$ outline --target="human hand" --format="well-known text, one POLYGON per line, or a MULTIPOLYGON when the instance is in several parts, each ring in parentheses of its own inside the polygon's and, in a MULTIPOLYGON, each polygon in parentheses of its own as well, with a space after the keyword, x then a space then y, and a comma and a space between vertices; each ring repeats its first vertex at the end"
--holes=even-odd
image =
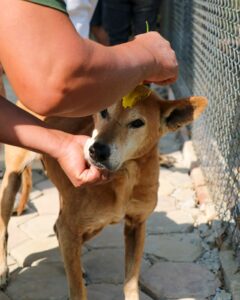
POLYGON ((147 78, 143 81, 147 83, 153 82, 160 85, 165 85, 170 84, 176 81, 178 76, 178 65, 175 53, 171 47, 170 43, 165 39, 157 32, 148 32, 148 33, 137 35, 134 40, 136 44, 140 45, 145 51, 145 55, 150 58, 151 64, 148 60, 149 67, 148 65, 147 78))
POLYGON ((83 149, 85 144, 89 138, 88 136, 78 135, 74 135, 66 134, 64 140, 63 144, 61 148, 57 153, 55 157, 63 170, 69 179, 75 187, 79 187, 83 185, 90 184, 98 183, 104 181, 108 179, 108 174, 104 171, 98 169, 93 165, 88 165, 84 157, 84 153, 83 149))

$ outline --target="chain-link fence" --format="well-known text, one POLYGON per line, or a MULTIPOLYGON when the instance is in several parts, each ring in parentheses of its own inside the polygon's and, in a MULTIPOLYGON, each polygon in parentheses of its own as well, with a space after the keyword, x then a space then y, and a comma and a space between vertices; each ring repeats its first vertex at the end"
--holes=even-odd
POLYGON ((197 95, 205 95, 209 100, 209 105, 205 114, 193 127, 193 142, 214 201, 221 217, 234 226, 233 236, 236 246, 240 247, 240 0, 163 0, 161 13, 162 17, 162 32, 167 38, 176 52, 180 67, 180 80, 172 87, 176 96, 197 95))

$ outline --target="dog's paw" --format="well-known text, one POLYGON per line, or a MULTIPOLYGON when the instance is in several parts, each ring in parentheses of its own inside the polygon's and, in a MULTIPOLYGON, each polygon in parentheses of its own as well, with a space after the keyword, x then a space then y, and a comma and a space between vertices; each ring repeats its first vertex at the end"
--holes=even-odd
POLYGON ((159 162, 162 167, 169 168, 173 167, 176 162, 176 159, 174 157, 167 155, 163 155, 159 154, 159 162))
POLYGON ((7 267, 2 267, 4 268, 0 268, 1 269, 0 274, 0 288, 1 290, 5 290, 7 286, 9 277, 9 271, 7 267))

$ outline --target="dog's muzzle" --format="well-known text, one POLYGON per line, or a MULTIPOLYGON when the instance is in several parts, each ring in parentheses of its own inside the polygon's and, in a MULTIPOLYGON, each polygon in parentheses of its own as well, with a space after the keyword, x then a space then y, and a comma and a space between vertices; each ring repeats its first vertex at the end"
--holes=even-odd
POLYGON ((89 155, 92 161, 99 167, 103 167, 108 168, 108 159, 110 158, 111 152, 110 147, 106 144, 99 142, 95 141, 89 148, 89 155))

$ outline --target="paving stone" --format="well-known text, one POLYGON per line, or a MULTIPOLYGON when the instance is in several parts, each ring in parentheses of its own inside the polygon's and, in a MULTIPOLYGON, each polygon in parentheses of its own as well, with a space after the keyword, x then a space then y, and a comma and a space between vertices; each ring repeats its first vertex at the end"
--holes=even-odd
MULTIPOLYGON (((92 284, 87 287, 88 293, 88 299, 91 300, 98 300, 102 299, 107 300, 117 300, 124 299, 123 290, 123 285, 103 284, 92 284)), ((140 300, 151 300, 151 298, 147 296, 147 295, 140 291, 140 300)))
POLYGON ((59 211, 59 195, 58 191, 54 185, 48 180, 46 180, 36 184, 36 188, 43 192, 43 195, 39 198, 35 199, 32 203, 36 208, 40 215, 41 214, 53 214, 58 215, 59 211))
POLYGON ((199 225, 198 228, 199 232, 201 236, 201 237, 205 237, 209 235, 210 233, 210 229, 208 224, 207 223, 203 223, 199 225))
POLYGON ((187 167, 188 166, 189 168, 193 165, 199 164, 198 161, 193 145, 192 141, 190 140, 188 140, 184 142, 182 152, 184 161, 187 167))
POLYGON ((53 190, 46 192, 45 192, 39 197, 31 202, 34 206, 40 215, 49 214, 55 215, 58 216, 59 212, 59 206, 60 208, 59 202, 59 198, 58 191, 54 188, 51 189, 53 190))
POLYGON ((159 185, 158 196, 168 196, 173 193, 173 192, 175 189, 174 185, 173 185, 170 183, 169 183, 168 179, 162 178, 160 177, 159 181, 159 185))
POLYGON ((28 221, 21 225, 20 224, 20 229, 24 231, 27 235, 33 239, 37 239, 37 240, 46 238, 47 237, 55 235, 53 228, 57 218, 56 215, 43 215, 34 218, 28 221))
POLYGON ((86 244, 87 247, 96 248, 120 248, 124 247, 124 239, 123 226, 122 224, 118 224, 116 225, 112 225, 107 227, 99 234, 88 242, 86 244))
POLYGON ((33 189, 30 194, 29 198, 31 199, 29 200, 33 200, 43 195, 43 191, 41 191, 37 189, 33 189))
POLYGON ((0 291, 0 300, 10 300, 10 299, 7 295, 0 291))
POLYGON ((44 173, 42 172, 44 171, 38 170, 34 170, 33 169, 32 174, 33 185, 35 185, 40 182, 46 180, 46 177, 44 173))
POLYGON ((145 289, 150 292, 153 298, 160 299, 170 298, 170 299, 193 298, 204 298, 209 297, 214 295, 216 290, 220 285, 219 281, 213 274, 203 267, 199 265, 192 263, 182 263, 164 262, 160 262, 155 264, 141 276, 141 282, 145 289))
POLYGON ((161 168, 160 171, 160 178, 159 176, 160 183, 160 185, 163 179, 176 188, 192 188, 192 182, 190 176, 185 172, 187 171, 175 171, 171 169, 161 168))
POLYGON ((154 236, 147 236, 145 246, 145 253, 154 255, 160 258, 165 259, 169 261, 180 262, 192 262, 196 260, 201 254, 202 250, 201 243, 201 239, 197 235, 189 233, 191 234, 170 234, 172 235, 167 234, 154 236))
POLYGON ((221 289, 217 289, 217 293, 216 294, 212 300, 232 300, 232 298, 231 294, 221 289))
POLYGON ((63 267, 63 265, 58 263, 52 263, 50 264, 43 264, 35 267, 25 268, 20 271, 16 276, 12 277, 9 285, 7 291, 8 295, 14 300, 67 300, 67 282, 63 267))
POLYGON ((215 204, 211 202, 212 203, 207 203, 205 207, 205 213, 208 220, 208 222, 212 221, 218 218, 218 214, 216 210, 215 204))
POLYGON ((111 283, 118 284, 123 282, 124 276, 124 251, 117 249, 101 249, 99 250, 95 250, 91 251, 85 255, 84 255, 82 259, 85 270, 89 279, 90 277, 90 282, 95 283, 111 283))
POLYGON ((173 197, 176 199, 177 199, 177 208, 181 209, 185 209, 194 208, 196 205, 195 197, 195 193, 192 189, 188 188, 178 188, 170 195, 173 197))
POLYGON ((7 257, 7 263, 9 270, 10 274, 11 273, 18 269, 19 267, 15 259, 9 255, 7 257))
POLYGON ((221 265, 219 257, 219 252, 217 248, 212 249, 214 250, 205 251, 204 253, 198 261, 198 263, 202 264, 203 265, 210 271, 216 274, 220 271, 221 265))
POLYGON ((92 284, 87 287, 88 295, 88 299, 91 300, 100 300, 98 299, 110 300, 123 299, 123 293, 122 291, 123 287, 122 285, 104 284, 92 284))
POLYGON ((52 182, 48 179, 45 180, 40 182, 36 184, 35 185, 36 188, 43 191, 44 189, 44 192, 48 192, 47 191, 52 189, 54 187, 55 189, 55 187, 52 182))
POLYGON ((208 189, 206 185, 202 185, 204 186, 196 186, 195 189, 197 197, 197 200, 200 205, 211 202, 211 197, 208 189))
POLYGON ((35 209, 34 209, 30 206, 29 205, 29 209, 22 214, 23 215, 17 216, 15 215, 11 216, 10 223, 9 221, 9 226, 13 226, 17 227, 22 224, 29 220, 30 220, 38 216, 38 214, 35 209))
POLYGON ((151 215, 147 222, 147 230, 148 234, 173 233, 176 233, 189 232, 193 229, 193 225, 194 221, 190 214, 188 214, 183 211, 177 210, 173 211, 156 213, 156 212, 151 215))
POLYGON ((195 220, 195 225, 197 226, 202 225, 206 225, 208 223, 208 219, 206 215, 205 215, 201 210, 195 220))
MULTIPOLYGON (((208 300, 205 298, 178 298, 176 299, 171 299, 172 300, 208 300)), ((169 299, 169 300, 170 300, 170 299, 169 299)))
POLYGON ((153 299, 149 297, 149 296, 142 292, 140 292, 140 300, 150 300, 153 299))
POLYGON ((26 241, 30 239, 28 235, 21 230, 14 224, 10 221, 8 228, 8 250, 10 250, 16 247, 26 241))
POLYGON ((191 170, 191 177, 193 181, 195 186, 201 186, 205 185, 206 180, 205 179, 202 171, 200 167, 196 167, 191 170))
POLYGON ((189 214, 190 215, 191 215, 194 220, 195 225, 198 218, 199 215, 202 215, 202 213, 199 208, 195 207, 193 208, 186 208, 185 207, 184 212, 189 214))
POLYGON ((230 291, 232 295, 232 299, 235 300, 240 300, 240 274, 238 269, 238 265, 235 258, 234 253, 234 251, 230 250, 226 250, 224 251, 220 251, 220 258, 222 266, 224 278, 226 285, 226 286, 230 291))
POLYGON ((20 266, 30 266, 35 262, 61 262, 62 260, 60 256, 60 254, 56 237, 50 237, 45 239, 39 240, 30 240, 22 244, 15 248, 10 251, 11 256, 17 261, 20 266))
POLYGON ((176 201, 173 197, 167 196, 161 196, 161 194, 158 198, 158 201, 156 206, 154 210, 154 212, 166 212, 174 210, 176 210, 176 201))
MULTIPOLYGON (((123 283, 124 279, 124 249, 97 249, 89 252, 82 257, 83 265, 87 275, 87 277, 91 283, 105 283, 118 284, 123 283)), ((150 266, 143 258, 142 263, 142 271, 145 272, 150 266)))
MULTIPOLYGON (((175 162, 173 164, 173 168, 171 168, 171 170, 176 168, 177 169, 181 168, 182 170, 185 169, 185 165, 183 160, 183 156, 181 151, 175 151, 177 152, 173 152, 170 154, 169 155, 175 162)), ((189 169, 186 169, 186 173, 187 171, 189 169)))

